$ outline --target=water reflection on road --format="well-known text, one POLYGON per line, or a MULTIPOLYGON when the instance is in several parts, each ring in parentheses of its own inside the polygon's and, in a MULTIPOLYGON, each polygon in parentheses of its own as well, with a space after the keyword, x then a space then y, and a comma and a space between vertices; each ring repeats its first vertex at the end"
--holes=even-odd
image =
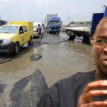
POLYGON ((0 64, 0 83, 11 84, 33 73, 36 69, 40 69, 42 72, 48 85, 49 86, 50 86, 60 79, 70 76, 77 72, 86 72, 92 70, 93 70, 94 67, 92 63, 91 51, 91 47, 88 45, 80 43, 69 41, 67 41, 67 37, 65 33, 60 33, 60 35, 50 34, 45 34, 40 44, 37 40, 34 40, 34 47, 27 49, 26 46, 24 50, 20 51, 22 52, 17 56, 14 57, 11 61, 6 63, 0 64), (30 60, 30 57, 35 54, 39 54, 42 55, 42 58, 36 61, 34 61, 30 60))

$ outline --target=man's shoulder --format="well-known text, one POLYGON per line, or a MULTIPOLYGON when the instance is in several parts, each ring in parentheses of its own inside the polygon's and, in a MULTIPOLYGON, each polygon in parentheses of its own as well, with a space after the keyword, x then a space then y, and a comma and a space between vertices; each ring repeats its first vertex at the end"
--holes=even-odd
POLYGON ((65 78, 57 82, 56 84, 60 84, 58 85, 63 84, 69 84, 67 83, 71 84, 73 81, 73 83, 76 82, 81 82, 86 81, 93 80, 95 76, 95 71, 91 71, 89 72, 79 72, 71 76, 72 77, 65 78))
POLYGON ((81 92, 84 88, 87 83, 94 79, 94 75, 95 73, 93 70, 92 72, 80 73, 80 72, 73 75, 72 76, 61 80, 56 83, 51 87, 47 90, 46 95, 52 97, 50 98, 54 99, 55 102, 59 102, 60 98, 62 98, 64 102, 65 99, 70 99, 74 98, 75 95, 79 96, 81 92))
MULTIPOLYGON (((46 95, 48 96, 56 102, 58 103, 61 98, 63 103, 63 101, 67 103, 68 103, 68 102, 70 98, 71 100, 72 98, 72 103, 76 101, 78 101, 74 99, 76 98, 77 100, 79 98, 77 97, 77 98, 75 97, 78 96, 79 96, 82 90, 84 89, 85 85, 93 79, 94 79, 94 74, 95 74, 93 70, 92 72, 80 73, 80 72, 73 75, 72 76, 61 80, 56 83, 51 87, 47 90, 45 95, 46 95)), ((69 102, 70 104, 71 102, 71 101, 69 102)))
POLYGON ((48 93, 55 92, 57 92, 59 90, 65 89, 64 90, 68 88, 69 89, 71 89, 72 87, 72 89, 84 84, 94 80, 95 72, 93 71, 89 71, 91 72, 86 72, 82 73, 84 72, 79 72, 71 76, 72 77, 65 78, 61 80, 60 80, 56 83, 50 88, 49 87, 48 93))

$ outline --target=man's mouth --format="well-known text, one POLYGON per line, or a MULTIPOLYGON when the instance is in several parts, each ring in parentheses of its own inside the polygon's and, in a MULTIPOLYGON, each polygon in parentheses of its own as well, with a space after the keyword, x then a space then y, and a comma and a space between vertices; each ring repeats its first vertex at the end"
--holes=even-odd
POLYGON ((106 66, 107 66, 107 59, 105 59, 101 62, 106 66))

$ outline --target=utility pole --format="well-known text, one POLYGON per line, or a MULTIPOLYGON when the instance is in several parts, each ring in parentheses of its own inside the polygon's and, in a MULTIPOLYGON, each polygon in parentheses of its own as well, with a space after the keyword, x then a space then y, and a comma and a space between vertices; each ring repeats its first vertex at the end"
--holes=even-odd
POLYGON ((70 16, 68 16, 68 25, 70 22, 70 16))

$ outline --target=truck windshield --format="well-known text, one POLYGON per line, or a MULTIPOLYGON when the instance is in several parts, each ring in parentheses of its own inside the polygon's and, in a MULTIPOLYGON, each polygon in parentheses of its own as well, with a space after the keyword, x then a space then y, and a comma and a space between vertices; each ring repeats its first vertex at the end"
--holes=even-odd
POLYGON ((53 23, 53 21, 48 24, 52 25, 57 24, 61 24, 61 22, 59 21, 54 21, 53 23))
POLYGON ((17 33, 18 26, 1 26, 0 29, 0 33, 17 33))

